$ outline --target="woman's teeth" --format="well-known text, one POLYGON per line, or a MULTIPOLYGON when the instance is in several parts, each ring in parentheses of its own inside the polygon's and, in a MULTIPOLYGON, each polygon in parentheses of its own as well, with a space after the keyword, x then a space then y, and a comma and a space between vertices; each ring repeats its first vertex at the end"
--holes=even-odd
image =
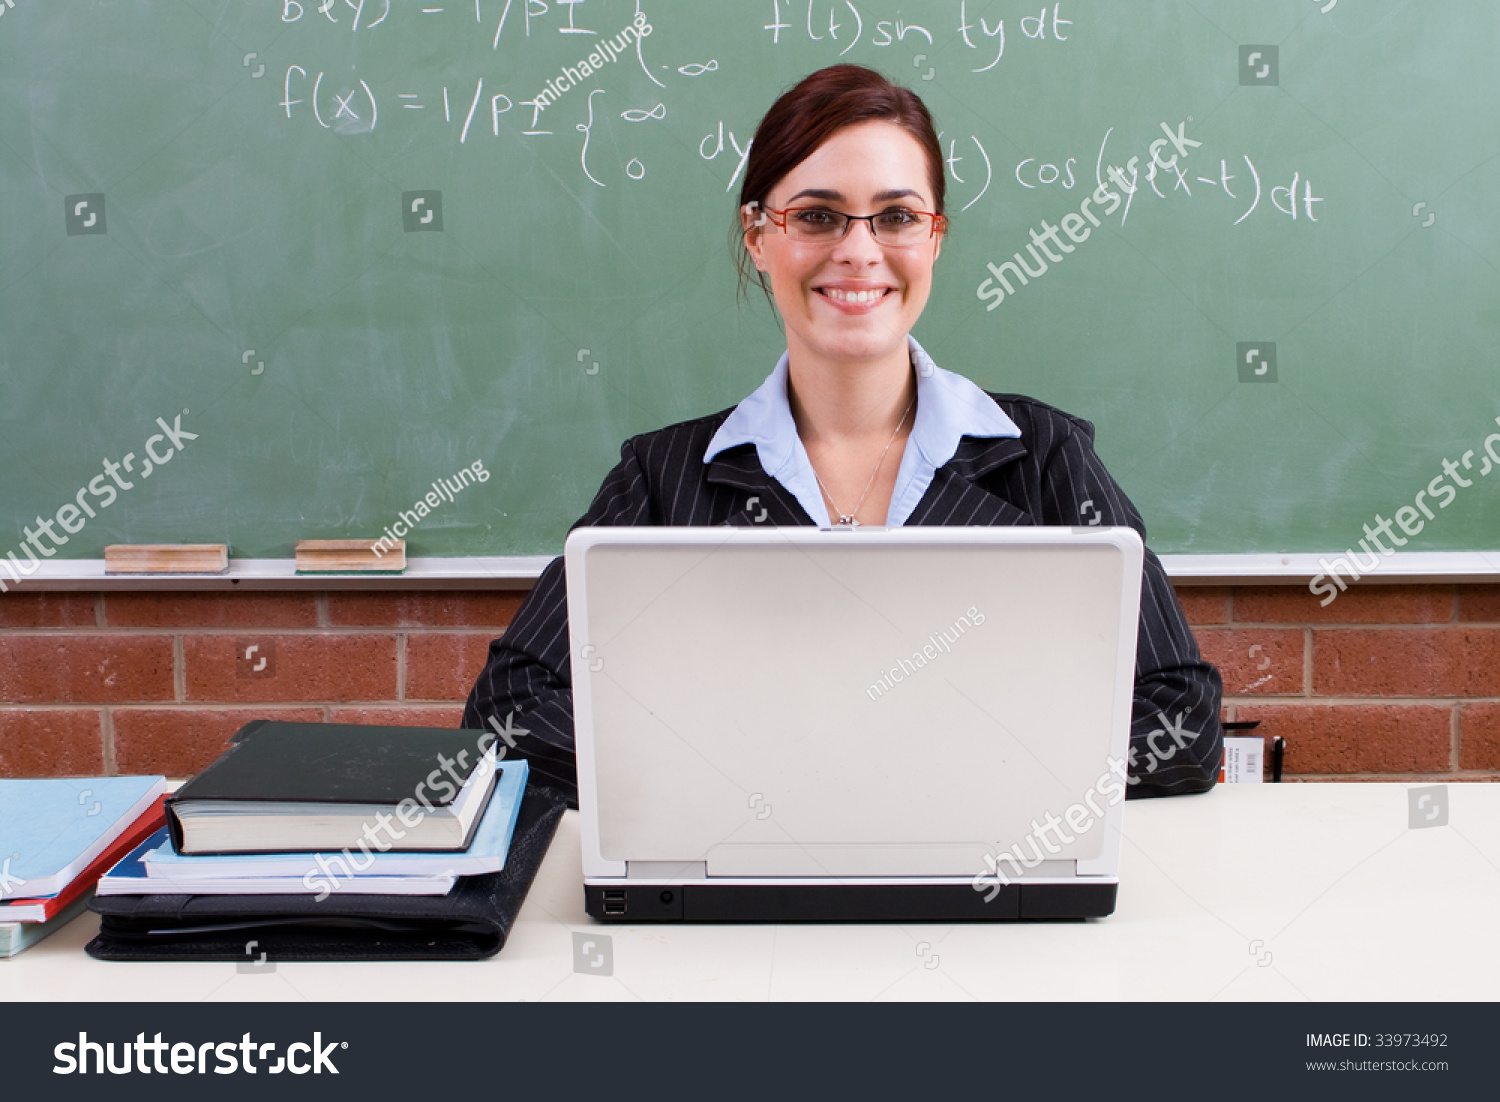
POLYGON ((824 293, 837 301, 861 304, 873 302, 884 296, 885 291, 881 289, 857 292, 848 292, 840 289, 828 288, 824 293))

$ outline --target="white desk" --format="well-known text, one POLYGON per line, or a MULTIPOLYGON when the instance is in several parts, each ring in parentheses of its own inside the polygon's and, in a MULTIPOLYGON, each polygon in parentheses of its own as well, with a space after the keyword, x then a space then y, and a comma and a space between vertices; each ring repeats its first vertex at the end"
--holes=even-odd
POLYGON ((1448 784, 1449 826, 1421 829, 1408 827, 1408 784, 1223 785, 1208 795, 1128 804, 1118 912, 1088 923, 921 926, 828 926, 596 925, 583 913, 577 814, 567 813, 509 942, 497 957, 480 963, 280 964, 274 974, 239 974, 232 963, 128 964, 96 962, 82 953, 98 922, 91 913, 0 968, 0 1000, 390 1000, 421 991, 467 1000, 973 1000, 1164 999, 1185 1000, 1490 1000, 1500 992, 1500 785, 1448 784), (612 939, 613 976, 575 973, 572 931, 588 931, 612 939))

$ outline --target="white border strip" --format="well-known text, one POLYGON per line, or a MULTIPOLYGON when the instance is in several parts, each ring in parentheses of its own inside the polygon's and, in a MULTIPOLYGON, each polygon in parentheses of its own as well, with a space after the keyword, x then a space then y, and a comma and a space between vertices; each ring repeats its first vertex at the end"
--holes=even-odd
MULTIPOLYGON (((262 590, 351 590, 528 589, 552 560, 552 556, 409 557, 407 570, 400 574, 297 574, 292 559, 233 559, 226 574, 152 575, 105 575, 103 559, 51 560, 42 563, 38 572, 17 585, 4 572, 0 576, 12 593, 117 590, 166 591, 262 590)), ((1306 584, 1325 570, 1319 561, 1345 554, 1337 550, 1328 553, 1161 555, 1168 577, 1181 585, 1268 584, 1306 584)), ((1380 560, 1379 566, 1358 584, 1500 582, 1500 552, 1402 552, 1380 560)))

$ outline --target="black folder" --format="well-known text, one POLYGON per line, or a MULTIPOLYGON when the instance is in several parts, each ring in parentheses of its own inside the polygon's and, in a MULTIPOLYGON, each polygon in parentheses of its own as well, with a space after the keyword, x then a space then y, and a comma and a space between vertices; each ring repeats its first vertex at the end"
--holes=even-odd
POLYGON ((496 874, 462 877, 445 896, 358 895, 335 893, 319 903, 314 895, 97 895, 89 906, 102 916, 99 933, 85 948, 96 959, 169 961, 214 960, 250 963, 290 961, 478 960, 497 954, 509 934, 566 806, 565 796, 553 788, 529 788, 523 797, 505 868, 496 874))

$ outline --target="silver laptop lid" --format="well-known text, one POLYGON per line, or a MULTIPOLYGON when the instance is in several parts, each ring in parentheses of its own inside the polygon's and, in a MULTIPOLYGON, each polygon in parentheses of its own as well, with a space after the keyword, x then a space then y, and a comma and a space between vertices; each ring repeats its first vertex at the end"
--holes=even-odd
POLYGON ((585 877, 618 877, 649 868, 666 877, 971 878, 987 868, 984 860, 1084 802, 1105 812, 1087 828, 1047 832, 1045 873, 1113 876, 1117 870, 1121 803, 1102 794, 1123 785, 1117 772, 1127 753, 1142 559, 1142 542, 1129 528, 884 528, 588 528, 572 531, 565 546, 585 877))

